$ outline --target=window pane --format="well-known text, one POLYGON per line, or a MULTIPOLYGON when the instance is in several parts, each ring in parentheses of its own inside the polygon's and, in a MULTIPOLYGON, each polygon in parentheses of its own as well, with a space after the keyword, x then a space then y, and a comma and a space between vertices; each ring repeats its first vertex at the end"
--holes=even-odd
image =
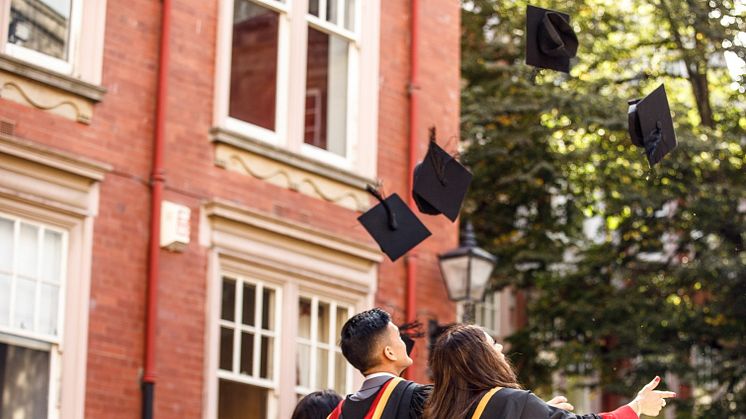
POLYGON ((342 307, 338 306, 336 314, 336 335, 332 337, 332 341, 335 345, 339 344, 341 334, 341 330, 344 324, 347 320, 349 316, 348 310, 346 307, 342 307))
POLYGON ((255 326, 256 296, 256 288, 253 284, 243 283, 243 299, 242 312, 243 310, 242 318, 243 324, 251 326, 255 326))
POLYGON ((13 326, 26 330, 33 330, 36 284, 37 282, 21 278, 17 278, 16 292, 14 321, 13 326))
POLYGON ((67 54, 69 38, 71 0, 12 0, 10 23, 8 29, 8 42, 63 60, 67 60, 67 54))
POLYGON ((12 269, 13 251, 14 223, 11 219, 0 218, 0 272, 10 273, 12 269))
POLYGON ((49 352, 29 349, 0 343, 0 372, 4 372, 0 377, 0 390, 2 390, 2 404, 0 404, 0 418, 46 418, 48 414, 47 409, 48 404, 50 357, 49 352))
POLYGON ((218 415, 218 419, 263 419, 267 418, 267 406, 268 390, 253 386, 221 379, 219 382, 219 392, 218 415))
POLYGON ((338 0, 327 0, 326 9, 326 21, 336 24, 338 23, 338 0))
POLYGON ((232 371, 233 353, 233 343, 234 333, 233 329, 221 327, 220 330, 220 353, 219 368, 228 371, 232 371))
POLYGON ((355 23, 356 25, 356 20, 357 0, 346 0, 345 5, 345 22, 344 27, 349 30, 354 32, 356 30, 355 23))
POLYGON ((10 276, 2 273, 0 273, 0 325, 6 326, 9 324, 10 306, 11 278, 10 276))
POLYGON ((250 333, 243 332, 241 335, 241 347, 240 352, 241 356, 240 363, 240 374, 253 375, 253 365, 254 343, 254 335, 250 333))
POLYGON ((262 328, 265 330, 275 330, 275 291, 271 289, 265 288, 263 290, 262 317, 262 328))
POLYGON ((329 303, 319 302, 318 307, 317 337, 317 340, 322 343, 329 343, 329 334, 330 308, 329 303))
POLYGON ((260 370, 260 377, 263 378, 271 379, 273 375, 274 361, 274 339, 270 337, 264 336, 261 337, 260 370))
POLYGON ((296 384, 302 387, 306 388, 310 387, 310 358, 311 354, 309 345, 299 344, 297 350, 297 355, 296 374, 297 380, 296 384))
POLYGON ((62 235, 56 231, 44 230, 43 249, 42 255, 43 259, 41 263, 41 278, 50 281, 59 282, 61 278, 62 260, 62 235))
POLYGON ((279 14, 247 0, 236 0, 234 7, 233 33, 230 86, 229 116, 275 131, 275 116, 277 71, 279 14))
POLYGON ((336 36, 331 36, 318 30, 309 27, 308 35, 305 125, 304 142, 342 156, 346 155, 346 141, 348 54, 349 43, 345 40, 336 36))
POLYGON ((299 311, 298 332, 298 336, 303 338, 310 339, 311 333, 311 300, 306 298, 300 298, 299 303, 299 311))
POLYGON ((39 332, 44 334, 57 335, 58 313, 58 306, 59 286, 46 284, 41 284, 39 310, 39 332))
POLYGON ((329 370, 329 359, 328 361, 329 352, 328 350, 319 348, 317 351, 317 370, 316 374, 317 380, 316 387, 323 389, 329 388, 328 376, 329 370))
POLYGON ((319 0, 309 0, 309 14, 319 17, 319 0))
POLYGON ((18 248, 18 264, 16 267, 17 274, 33 278, 35 278, 37 274, 38 256, 38 228, 29 224, 21 223, 20 230, 20 234, 18 248))
POLYGON ((337 393, 342 394, 346 394, 346 379, 347 365, 348 365, 346 361, 341 353, 335 353, 335 376, 334 389, 337 393))
POLYGON ((232 279, 228 278, 223 278, 222 302, 221 303, 221 319, 229 321, 234 321, 235 313, 235 299, 236 281, 232 279))

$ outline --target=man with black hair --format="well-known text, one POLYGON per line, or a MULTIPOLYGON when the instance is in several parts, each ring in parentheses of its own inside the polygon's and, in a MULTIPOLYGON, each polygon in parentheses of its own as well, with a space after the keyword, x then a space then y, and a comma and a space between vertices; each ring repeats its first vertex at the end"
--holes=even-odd
POLYGON ((365 381, 357 392, 346 397, 329 416, 330 419, 398 419, 421 418, 425 402, 432 388, 430 385, 422 385, 400 378, 401 373, 413 363, 407 352, 407 348, 399 333, 399 328, 392 322, 390 314, 379 308, 375 308, 357 314, 349 319, 341 329, 341 349, 346 359, 365 376, 365 381))

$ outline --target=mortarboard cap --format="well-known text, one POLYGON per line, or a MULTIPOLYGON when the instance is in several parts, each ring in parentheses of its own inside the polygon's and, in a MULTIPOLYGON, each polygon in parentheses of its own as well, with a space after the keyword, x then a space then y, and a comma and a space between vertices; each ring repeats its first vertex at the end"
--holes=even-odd
POLYGON ((406 346, 406 351, 408 355, 411 355, 414 346, 416 342, 414 339, 423 337, 425 332, 422 332, 422 325, 419 321, 415 321, 408 323, 403 324, 398 326, 400 333, 400 337, 404 342, 406 346))
POLYGON ((576 56, 579 43, 576 35, 570 23, 570 16, 567 14, 528 5, 526 15, 526 63, 536 67, 556 70, 568 73, 570 69, 570 59, 576 56))
POLYGON ((452 156, 435 143, 434 127, 431 131, 431 138, 426 156, 415 168, 413 174, 413 198, 420 212, 431 215, 443 214, 451 220, 455 221, 459 213, 464 199, 472 179, 472 174, 452 156))
POLYGON ((368 185, 367 190, 381 202, 360 216, 358 220, 379 245, 381 249, 393 262, 432 234, 402 200, 397 194, 393 194, 384 199, 376 189, 368 185))
POLYGON ((644 99, 637 99, 628 101, 629 106, 628 111, 629 132, 633 144, 639 147, 643 147, 651 168, 677 146, 677 142, 669 105, 663 83, 644 99))

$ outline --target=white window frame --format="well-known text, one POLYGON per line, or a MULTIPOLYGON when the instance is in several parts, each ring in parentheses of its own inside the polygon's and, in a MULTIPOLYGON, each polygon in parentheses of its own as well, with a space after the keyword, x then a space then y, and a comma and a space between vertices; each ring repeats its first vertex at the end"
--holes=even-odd
POLYGON ((218 319, 219 326, 234 329, 232 361, 232 371, 218 369, 217 374, 218 378, 257 386, 276 391, 278 382, 279 370, 279 338, 282 332, 281 328, 282 320, 281 316, 282 298, 281 288, 266 282, 226 272, 221 278, 228 278, 235 281, 236 286, 234 308, 234 322, 218 319), (255 298, 258 302, 255 306, 255 327, 242 324, 243 286, 238 287, 239 283, 248 284, 255 286, 255 298), (253 370, 250 375, 240 374, 241 335, 245 331, 253 334, 253 343, 254 347, 252 365, 253 370), (266 288, 273 290, 275 295, 274 331, 267 331, 262 329, 263 291, 266 288), (273 337, 272 354, 272 379, 260 378, 261 346, 261 337, 273 337))
POLYGON ((8 43, 7 37, 10 18, 11 0, 3 0, 0 4, 0 53, 5 54, 29 63, 63 75, 74 77, 95 85, 101 84, 105 28, 106 6, 107 0, 72 0, 70 13, 69 34, 67 45, 67 60, 59 59, 22 46, 8 43))
MULTIPOLYGON (((49 352, 50 356, 49 374, 48 401, 48 419, 57 419, 60 415, 60 400, 62 353, 62 349, 64 338, 64 320, 67 282, 68 256, 68 234, 67 230, 31 219, 0 211, 0 217, 14 221, 14 229, 13 236, 14 248, 12 266, 10 274, 11 284, 8 326, 0 325, 0 342, 10 345, 49 352), (38 258, 40 262, 43 251, 43 234, 47 230, 62 234, 61 262, 59 283, 53 284, 59 286, 57 313, 57 335, 42 334, 35 331, 29 331, 13 327, 15 303, 15 297, 17 289, 17 272, 18 250, 15 246, 18 242, 21 223, 32 225, 38 228, 38 258)), ((50 282, 41 278, 41 264, 37 263, 35 279, 36 285, 35 296, 34 329, 38 329, 39 311, 40 284, 50 282)))
POLYGON ((288 119, 287 108, 288 91, 289 57, 290 4, 283 3, 275 0, 247 0, 279 14, 276 87, 275 98, 275 130, 273 131, 239 119, 231 117, 229 113, 232 43, 232 24, 235 0, 225 0, 221 9, 221 21, 231 23, 223 25, 225 30, 218 34, 218 55, 223 45, 227 55, 225 64, 222 68, 218 65, 216 84, 225 93, 217 97, 222 97, 224 103, 218 103, 220 117, 227 129, 244 134, 250 137, 273 145, 282 147, 286 145, 288 119))
MULTIPOLYGON (((339 339, 334 339, 341 332, 336 329, 336 316, 338 308, 345 308, 348 312, 348 317, 354 314, 354 306, 344 302, 318 296, 309 292, 302 291, 296 304, 298 308, 301 298, 311 300, 311 309, 310 338, 304 338, 296 334, 296 346, 300 344, 307 345, 310 349, 310 364, 309 368, 310 382, 310 387, 295 386, 295 392, 301 397, 318 390, 324 390, 318 386, 319 371, 317 369, 317 349, 324 349, 328 351, 327 360, 328 369, 327 374, 327 388, 335 389, 336 371, 336 362, 335 358, 337 354, 342 354, 341 348, 337 343, 339 339), (325 303, 329 305, 330 312, 329 317, 329 332, 332 342, 321 343, 318 338, 318 311, 319 303, 325 303)), ((353 367, 347 363, 345 378, 345 387, 344 394, 352 393, 353 367)), ((300 313, 296 312, 296 318, 300 313)))
MULTIPOLYGON (((377 154, 379 33, 380 0, 356 0, 355 32, 308 14, 308 0, 287 0, 286 4, 273 0, 248 0, 280 13, 280 26, 278 38, 278 62, 276 112, 275 119, 276 130, 273 132, 229 116, 232 26, 234 0, 221 0, 219 15, 215 92, 215 125, 241 137, 283 149, 321 163, 370 178, 375 178, 377 154), (334 36, 342 37, 349 42, 348 52, 345 157, 304 142, 307 50, 307 28, 313 28, 334 36)), ((321 0, 320 5, 320 14, 325 14, 326 0, 321 0)), ((340 19, 344 19, 345 7, 340 7, 340 19)))

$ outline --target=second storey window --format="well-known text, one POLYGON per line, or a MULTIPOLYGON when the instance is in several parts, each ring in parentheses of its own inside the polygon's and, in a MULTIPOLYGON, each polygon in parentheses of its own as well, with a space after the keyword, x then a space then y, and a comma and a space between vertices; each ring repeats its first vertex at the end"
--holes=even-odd
POLYGON ((280 13, 248 0, 236 0, 234 7, 232 39, 230 88, 229 116, 271 132, 275 132, 276 116, 278 55, 279 41, 280 13))
POLYGON ((39 67, 52 73, 75 78, 94 85, 101 84, 101 73, 106 10, 106 0, 0 0, 0 54, 39 67))
POLYGON ((319 149, 328 151, 336 155, 345 157, 347 153, 346 147, 348 134, 347 129, 352 101, 348 100, 351 92, 349 88, 351 76, 350 71, 351 61, 355 56, 354 48, 356 36, 354 31, 357 9, 353 0, 318 0, 310 2, 307 18, 308 23, 306 73, 306 97, 304 142, 319 149))
POLYGON ((361 159, 375 159, 375 144, 377 116, 378 15, 379 1, 341 0, 280 1, 275 0, 222 0, 216 79, 216 124, 234 136, 250 142, 268 144, 308 158, 366 176, 373 176, 375 164, 361 159))
POLYGON ((81 32, 82 16, 81 9, 83 0, 11 0, 3 3, 3 11, 6 17, 7 25, 5 29, 5 45, 4 52, 12 56, 62 74, 72 75, 75 63, 74 51, 76 51, 81 32))

